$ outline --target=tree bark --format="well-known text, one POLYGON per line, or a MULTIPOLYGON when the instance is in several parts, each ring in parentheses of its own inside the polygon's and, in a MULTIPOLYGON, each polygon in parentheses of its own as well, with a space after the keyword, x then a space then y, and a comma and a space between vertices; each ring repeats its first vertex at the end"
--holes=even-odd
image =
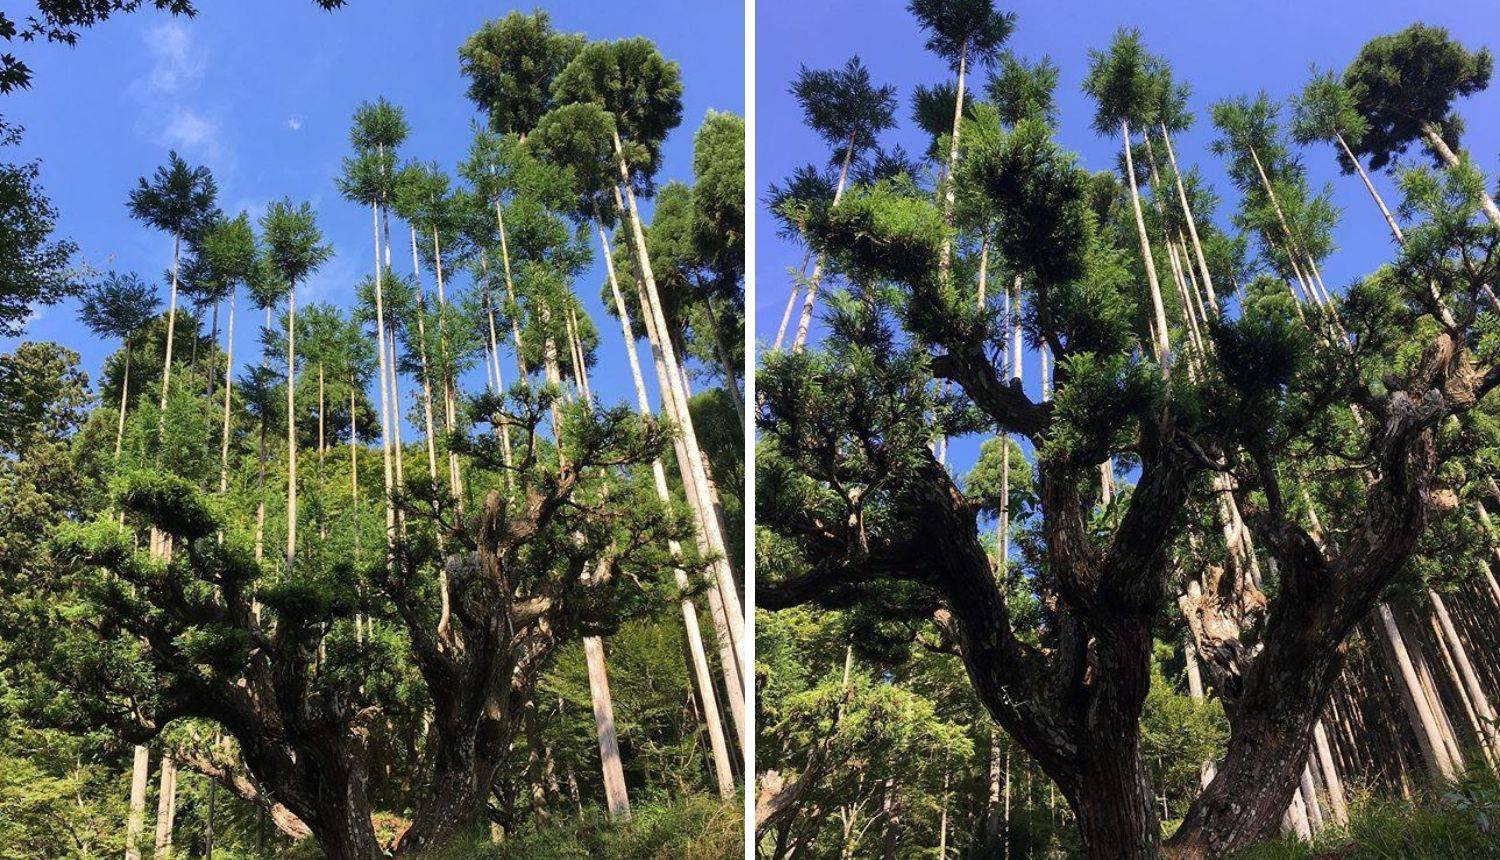
POLYGON ((161 760, 153 860, 166 860, 172 855, 172 844, 176 804, 176 766, 174 758, 169 754, 164 754, 161 760))
POLYGON ((1169 375, 1170 347, 1167 340, 1167 324, 1160 285, 1158 281, 1155 263, 1145 225, 1134 166, 1129 126, 1128 121, 1121 118, 1121 130, 1132 209, 1142 256, 1142 261, 1147 277, 1152 305, 1154 325, 1154 345, 1157 361, 1161 364, 1163 376, 1169 375))
MULTIPOLYGON (((805 345, 809 333, 813 311, 822 274, 824 258, 821 253, 816 256, 813 271, 807 281, 805 298, 801 311, 792 348, 794 352, 800 352, 805 345)), ((855 135, 851 133, 842 164, 831 207, 837 207, 844 191, 854 151, 855 135)), ((627 192, 629 191, 627 178, 627 192)))
MULTIPOLYGON (((1438 128, 1432 122, 1422 122, 1422 134, 1432 152, 1436 155, 1450 168, 1457 167, 1460 163, 1459 157, 1444 141, 1438 128)), ((1489 221, 1500 229, 1500 210, 1486 189, 1480 192, 1480 204, 1489 221)))
POLYGON ((296 555, 298 510, 297 497, 297 452, 295 399, 296 355, 295 339, 296 311, 296 285, 293 281, 288 294, 287 353, 287 388, 286 397, 287 419, 286 429, 288 451, 287 455, 288 471, 287 527, 285 565, 285 574, 289 579, 293 574, 296 555))
POLYGON ((134 750, 131 784, 126 826, 125 851, 126 860, 141 860, 140 843, 144 828, 144 817, 147 787, 149 776, 149 748, 144 745, 135 745, 134 750))
POLYGON ((593 709, 600 749, 607 809, 611 820, 628 821, 630 817, 630 803, 624 779, 611 697, 609 689, 602 639, 593 636, 584 638, 584 644, 593 709))

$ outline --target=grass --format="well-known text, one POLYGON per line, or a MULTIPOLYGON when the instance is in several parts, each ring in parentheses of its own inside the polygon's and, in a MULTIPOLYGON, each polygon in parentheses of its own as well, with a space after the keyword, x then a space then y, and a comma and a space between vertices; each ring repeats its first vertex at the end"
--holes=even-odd
POLYGON ((1325 832, 1311 844, 1285 838, 1263 843, 1237 855, 1236 860, 1423 860, 1500 860, 1500 779, 1490 772, 1470 774, 1453 785, 1427 787, 1412 801, 1363 795, 1355 800, 1347 827, 1325 832))
POLYGON ((743 805, 738 797, 725 801, 706 795, 692 795, 659 802, 647 801, 635 805, 630 823, 615 825, 596 813, 557 819, 546 825, 529 826, 498 845, 483 839, 466 845, 451 846, 427 860, 588 860, 599 857, 635 860, 739 860, 743 857, 743 805))

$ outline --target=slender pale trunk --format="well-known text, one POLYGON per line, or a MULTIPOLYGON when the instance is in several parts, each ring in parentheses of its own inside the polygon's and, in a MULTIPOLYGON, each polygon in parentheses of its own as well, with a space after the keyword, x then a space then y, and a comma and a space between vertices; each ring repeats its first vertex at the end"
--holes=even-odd
POLYGON ((1500 756, 1500 735, 1497 731, 1497 715, 1490 703, 1449 613, 1444 599, 1435 591, 1429 590, 1429 596, 1433 604, 1435 617, 1463 683, 1462 687, 1466 692, 1483 728, 1482 740, 1496 756, 1500 756))
MULTIPOLYGON (((484 296, 488 329, 488 335, 494 387, 493 393, 498 397, 504 397, 506 389, 500 364, 497 332, 494 316, 494 311, 487 264, 484 263, 484 296)), ((502 445, 503 462, 507 468, 505 479, 507 488, 512 487, 514 478, 509 469, 513 464, 513 452, 509 425, 502 423, 499 429, 502 445)))
MULTIPOLYGON (((690 598, 683 596, 681 603, 700 699, 703 703, 721 792, 727 783, 732 789, 733 778, 718 712, 713 682, 709 674, 696 608, 690 598)), ((611 244, 601 222, 596 216, 595 223, 605 258, 608 278, 635 388, 638 408, 644 417, 652 414, 644 378, 635 347, 635 337, 628 309, 618 283, 611 244)), ((715 587, 709 591, 716 630, 720 660, 736 734, 743 737, 745 722, 743 690, 734 644, 718 591, 715 587)), ((670 499, 664 470, 658 457, 652 462, 653 476, 658 497, 665 504, 670 499)), ((680 567, 674 569, 678 587, 684 593, 691 589, 685 572, 680 567)), ((681 559, 681 549, 674 540, 669 545, 675 559, 681 559)), ((701 523, 697 526, 701 545, 705 545, 701 523)))
POLYGON ((434 417, 431 375, 427 359, 425 325, 425 295, 422 290, 420 274, 416 227, 412 225, 410 229, 413 270, 418 288, 419 298, 417 321, 418 329, 418 354, 421 371, 422 401, 425 427, 425 444, 431 488, 435 494, 438 490, 435 418, 434 417))
POLYGON ((162 756, 160 772, 158 802, 153 860, 165 860, 171 856, 176 803, 176 780, 177 770, 175 761, 170 754, 162 756))
POLYGON ((390 432, 391 422, 388 368, 388 355, 386 349, 385 313, 383 302, 383 269, 381 251, 379 208, 378 203, 372 201, 372 212, 374 228, 375 293, 379 384, 381 407, 380 422, 385 498, 385 536, 387 564, 394 572, 394 543, 396 534, 394 500, 394 480, 390 432))
MULTIPOLYGON (((447 311, 444 274, 438 230, 434 227, 432 233, 434 258, 439 304, 439 322, 438 343, 441 363, 441 376, 447 432, 451 434, 457 431, 455 382, 452 376, 451 358, 448 354, 445 319, 447 311)), ((454 498, 457 512, 462 515, 464 509, 461 472, 458 454, 449 446, 447 451, 449 472, 450 489, 454 498)), ((444 578, 446 589, 446 574, 444 578)))
MULTIPOLYGON (((502 205, 498 197, 495 202, 495 213, 502 257, 503 273, 507 296, 513 306, 516 302, 516 298, 508 248, 507 232, 505 227, 502 205)), ((518 321, 515 314, 511 314, 511 327, 518 371, 522 380, 529 376, 523 353, 521 335, 518 321)))
POLYGON ((622 768, 612 704, 609 690, 602 639, 591 636, 583 638, 594 714, 600 748, 607 809, 612 820, 628 820, 630 816, 630 805, 622 768))
POLYGON ((134 749, 130 795, 128 805, 125 845, 125 860, 141 860, 140 843, 144 828, 144 815, 149 775, 149 748, 143 745, 137 745, 134 749))
POLYGON ((626 200, 638 264, 642 277, 641 289, 646 300, 642 304, 649 334, 653 328, 666 382, 663 388, 663 401, 671 417, 677 422, 687 459, 686 470, 703 511, 703 521, 710 549, 718 558, 714 565, 718 586, 735 643, 741 677, 745 677, 749 670, 748 643, 745 638, 743 613, 727 556, 726 544, 717 518, 714 514, 704 458, 698 441, 681 376, 671 370, 679 365, 659 296, 646 245, 643 225, 630 181, 630 176, 619 137, 614 135, 614 144, 626 200))
POLYGON ((1377 606, 1378 621, 1382 632, 1380 638, 1399 676, 1398 682, 1404 689, 1403 701, 1406 705, 1422 753, 1434 775, 1444 780, 1453 780, 1456 771, 1447 751, 1436 719, 1431 710, 1401 633, 1390 608, 1383 603, 1377 606))
POLYGON ((121 392, 117 422, 117 431, 114 446, 114 459, 117 466, 121 455, 126 414, 127 410, 128 392, 130 378, 131 350, 128 338, 124 343, 125 358, 121 386, 121 392))
POLYGON ((1161 364, 1163 377, 1169 375, 1169 344, 1167 338, 1167 323, 1160 286, 1145 224, 1134 166, 1129 126, 1127 119, 1121 118, 1121 129, 1127 172, 1127 178, 1135 224, 1152 301, 1154 345, 1157 360, 1161 364))
POLYGON ((744 401, 736 372, 736 368, 731 359, 731 353, 712 296, 705 298, 705 304, 711 326, 713 330, 715 346, 722 369, 723 378, 741 426, 745 424, 746 417, 744 401))
POLYGON ((1428 617, 1429 625, 1434 635, 1439 657, 1456 692, 1469 726, 1478 742, 1479 749, 1488 766, 1494 771, 1497 764, 1487 737, 1486 729, 1482 724, 1477 710, 1453 657, 1440 624, 1434 614, 1428 617))
POLYGON ((1217 311, 1218 305, 1210 271, 1196 225, 1196 220, 1187 197, 1168 128, 1164 122, 1160 126, 1165 147, 1173 173, 1180 204, 1183 210, 1189 233, 1205 289, 1210 303, 1217 311))
POLYGON ((296 550, 298 510, 297 501, 297 444, 295 428, 295 344, 296 286, 294 281, 290 286, 288 298, 287 349, 287 388, 286 397, 287 419, 286 427, 288 451, 287 455, 288 471, 287 530, 286 540, 285 573, 289 578, 293 572, 296 550))
MULTIPOLYGON (((812 315, 823 270, 824 256, 819 252, 815 261, 813 271, 806 284, 806 292, 793 344, 793 351, 800 351, 805 345, 811 325, 812 315)), ((853 155, 857 132, 852 132, 845 148, 845 153, 831 206, 837 207, 844 191, 853 155)), ((626 177, 627 193, 631 201, 632 212, 634 212, 634 198, 626 177)), ((625 171, 623 157, 621 153, 622 172, 625 171)), ((621 151, 616 136, 617 154, 621 151)))
POLYGON ((232 291, 229 298, 229 305, 227 331, 227 350, 224 377, 224 398, 221 441, 221 463, 219 491, 221 495, 227 492, 228 484, 228 459, 230 431, 233 357, 235 317, 235 296, 232 291))
POLYGON ((171 367, 173 356, 180 262, 180 237, 173 235, 173 259, 170 280, 170 294, 168 320, 159 408, 158 425, 159 436, 165 429, 165 417, 169 392, 171 367))
POLYGON ((1336 824, 1342 827, 1348 823, 1348 811, 1347 802, 1342 783, 1323 721, 1319 720, 1314 726, 1314 749, 1328 794, 1332 813, 1336 824))
POLYGON ((1299 780, 1299 790, 1305 805, 1311 834, 1315 837, 1325 829, 1324 819, 1313 775, 1309 765, 1304 764, 1299 780))
MULTIPOLYGON (((1461 163, 1459 157, 1442 138, 1440 131, 1432 122, 1422 122, 1422 134, 1431 150, 1443 160, 1450 168, 1456 167, 1461 163)), ((1500 229, 1500 210, 1493 199, 1486 190, 1480 189, 1480 204, 1489 221, 1500 229)))
POLYGON ((782 315, 772 349, 777 351, 781 350, 791 317, 803 284, 807 277, 807 268, 812 259, 812 251, 810 247, 804 254, 803 260, 798 270, 800 276, 794 282, 782 315))
POLYGON ((943 185, 944 190, 943 220, 946 228, 939 261, 939 278, 941 283, 947 284, 951 264, 956 202, 956 172, 966 80, 968 37, 961 42, 957 72, 956 95, 947 164, 943 185))

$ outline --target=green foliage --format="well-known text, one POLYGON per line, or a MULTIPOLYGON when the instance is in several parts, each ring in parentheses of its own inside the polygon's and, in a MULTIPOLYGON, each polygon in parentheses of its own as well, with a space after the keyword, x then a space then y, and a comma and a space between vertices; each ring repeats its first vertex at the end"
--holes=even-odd
POLYGON ((469 81, 468 96, 487 116, 490 129, 500 134, 526 135, 555 105, 552 94, 553 81, 585 44, 583 34, 562 34, 553 29, 547 12, 538 8, 530 16, 515 10, 501 19, 488 21, 459 48, 460 70, 469 81))
POLYGON ((215 200, 218 186, 207 167, 191 167, 174 152, 169 152, 168 163, 158 168, 149 182, 143 176, 129 195, 128 207, 133 217, 178 239, 195 240, 216 220, 215 200))
MULTIPOLYGON (((1463 123, 1453 110, 1453 102, 1487 88, 1493 68, 1493 57, 1487 48, 1470 52, 1452 38, 1444 28, 1415 23, 1400 32, 1370 40, 1344 72, 1342 81, 1369 130, 1357 142, 1349 142, 1357 156, 1369 155, 1371 169, 1379 170, 1431 132, 1456 149, 1463 123)), ((1435 163, 1443 165, 1443 159, 1433 152, 1435 163)))
MULTIPOLYGON (((77 247, 69 240, 53 238, 58 212, 39 185, 39 162, 0 165, 0 336, 19 336, 34 308, 54 305, 79 290, 82 285, 78 274, 70 268, 77 247)), ((0 124, 0 146, 17 143, 20 134, 0 124)), ((0 61, 0 91, 6 90, 4 67, 12 58, 7 54, 0 61)))
POLYGON ((832 150, 830 159, 841 162, 847 151, 857 155, 874 145, 877 135, 892 126, 895 106, 895 87, 890 85, 877 86, 872 83, 869 71, 858 56, 853 56, 840 69, 814 70, 803 66, 789 89, 802 108, 804 123, 819 135, 832 150))

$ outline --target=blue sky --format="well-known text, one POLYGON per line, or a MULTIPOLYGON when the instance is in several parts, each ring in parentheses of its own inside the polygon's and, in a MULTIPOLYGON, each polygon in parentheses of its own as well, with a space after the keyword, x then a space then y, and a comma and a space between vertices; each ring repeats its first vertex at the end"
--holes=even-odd
MULTIPOLYGON (((36 73, 33 88, 0 99, 0 112, 26 129, 23 145, 6 156, 42 159, 42 184, 61 213, 58 232, 79 244, 81 260, 101 269, 133 270, 158 279, 170 263, 170 239, 130 219, 124 201, 139 176, 150 174, 175 147, 190 163, 208 165, 219 181, 221 206, 230 214, 246 208, 257 218, 267 203, 285 196, 311 202, 336 256, 299 292, 299 301, 351 305, 354 285, 372 268, 370 212, 342 199, 333 183, 350 148, 347 136, 352 113, 361 102, 383 95, 404 108, 413 132, 402 153, 454 172, 471 139, 470 122, 477 117, 458 69, 457 46, 487 18, 503 17, 511 8, 480 2, 355 2, 335 13, 322 12, 311 0, 258 0, 252 3, 203 2, 197 19, 175 18, 152 10, 121 16, 85 32, 76 47, 33 43, 15 49, 36 73)), ((683 124, 666 141, 662 179, 691 180, 692 136, 709 108, 744 114, 743 6, 676 0, 608 4, 579 0, 546 3, 555 27, 601 39, 641 35, 654 39, 666 57, 681 63, 684 86, 683 124)), ((596 264, 574 284, 602 334, 594 387, 605 400, 634 402, 618 324, 602 312, 598 297, 604 269, 596 264)), ((22 338, 0 339, 0 350, 10 351, 18 340, 56 340, 80 352, 91 380, 116 344, 99 342, 76 322, 76 304, 43 309, 22 338)), ((247 364, 254 340, 243 328, 236 340, 237 364, 247 364)), ((393 258, 402 272, 410 258, 398 240, 393 258)), ((512 383, 514 365, 507 352, 502 365, 512 383)), ((483 386, 483 370, 475 371, 470 390, 483 386)))
MULTIPOLYGON (((1264 0, 1256 3, 1202 2, 1039 2, 997 2, 1018 17, 1008 48, 1026 59, 1049 55, 1059 67, 1059 139, 1091 170, 1114 169, 1120 144, 1118 137, 1100 138, 1089 128, 1094 106, 1080 91, 1089 49, 1106 47, 1118 26, 1138 26, 1149 49, 1169 60, 1179 80, 1192 86, 1193 128, 1173 139, 1183 166, 1197 165, 1222 198, 1218 218, 1226 227, 1239 198, 1225 176, 1223 161, 1207 151, 1214 134, 1207 118, 1208 105, 1219 99, 1264 91, 1281 101, 1302 90, 1311 63, 1342 70, 1367 40, 1418 22, 1446 27, 1471 49, 1483 45, 1500 50, 1500 19, 1492 2, 1464 0, 1421 6, 1395 0, 1331 0, 1314 3, 1264 0)), ((800 264, 802 249, 776 238, 776 224, 764 210, 766 188, 804 163, 826 161, 826 148, 802 123, 800 109, 786 90, 802 63, 814 69, 839 66, 858 53, 877 82, 898 87, 898 127, 881 138, 884 146, 900 143, 911 153, 925 152, 926 141, 910 120, 910 97, 914 86, 952 79, 946 64, 923 49, 924 38, 902 2, 760 0, 757 6, 756 98, 758 137, 756 149, 758 280, 754 312, 760 343, 771 343, 791 288, 787 270, 800 264)), ((1338 249, 1322 268, 1330 288, 1348 283, 1391 257, 1390 234, 1357 177, 1340 176, 1331 147, 1319 145, 1301 152, 1311 181, 1317 188, 1330 181, 1344 216, 1335 234, 1338 249)), ((1492 176, 1500 170, 1500 84, 1458 105, 1467 125, 1463 143, 1492 176)), ((958 472, 971 466, 979 439, 954 445, 953 463, 958 472)), ((1028 388, 1037 392, 1037 357, 1028 350, 1024 371, 1028 388)), ((1400 202, 1389 176, 1376 176, 1377 186, 1390 205, 1400 202)))

